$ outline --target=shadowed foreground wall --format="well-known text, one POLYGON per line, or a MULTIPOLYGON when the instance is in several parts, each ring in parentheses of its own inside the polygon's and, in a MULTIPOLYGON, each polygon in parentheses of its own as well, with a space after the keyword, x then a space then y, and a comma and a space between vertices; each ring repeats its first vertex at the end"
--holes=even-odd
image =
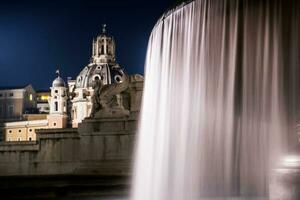
POLYGON ((136 121, 135 119, 123 119, 97 120, 89 119, 77 129, 44 129, 37 132, 37 142, 30 142, 0 143, 0 188, 1 198, 14 199, 70 199, 88 197, 105 198, 107 197, 126 196, 128 191, 131 161, 136 121))
POLYGON ((131 157, 133 146, 133 140, 136 127, 136 119, 119 119, 99 120, 89 119, 80 125, 78 129, 55 129, 41 130, 37 131, 37 136, 38 140, 35 142, 0 143, 0 176, 13 176, 54 175, 103 175, 107 176, 112 175, 128 175, 131 162, 131 157))

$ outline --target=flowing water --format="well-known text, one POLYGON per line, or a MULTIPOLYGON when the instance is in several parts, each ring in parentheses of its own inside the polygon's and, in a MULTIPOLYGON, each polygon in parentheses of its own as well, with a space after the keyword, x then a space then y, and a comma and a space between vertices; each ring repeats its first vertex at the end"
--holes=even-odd
POLYGON ((155 26, 150 37, 146 62, 146 74, 142 109, 137 143, 132 195, 131 200, 154 200, 243 199, 268 199, 268 173, 275 164, 289 138, 290 126, 296 119, 299 98, 296 94, 299 87, 299 37, 299 5, 292 1, 208 0, 196 0, 166 13, 155 26))

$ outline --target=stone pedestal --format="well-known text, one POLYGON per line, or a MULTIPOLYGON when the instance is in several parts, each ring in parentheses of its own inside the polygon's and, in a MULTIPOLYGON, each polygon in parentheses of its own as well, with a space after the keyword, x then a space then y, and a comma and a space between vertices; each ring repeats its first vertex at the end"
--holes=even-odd
POLYGON ((272 170, 270 176, 270 200, 299 200, 300 198, 300 157, 298 156, 288 156, 283 159, 278 168, 272 170))
POLYGON ((102 135, 113 134, 113 135, 122 133, 132 135, 130 134, 135 134, 137 124, 137 120, 127 117, 120 117, 118 118, 94 118, 86 119, 82 122, 84 123, 79 124, 78 131, 80 135, 96 135, 100 134, 102 135))
POLYGON ((78 132, 80 136, 80 147, 81 166, 77 168, 82 173, 109 175, 127 175, 131 173, 131 168, 134 137, 135 136, 137 120, 127 118, 118 118, 86 119, 78 126, 78 132))

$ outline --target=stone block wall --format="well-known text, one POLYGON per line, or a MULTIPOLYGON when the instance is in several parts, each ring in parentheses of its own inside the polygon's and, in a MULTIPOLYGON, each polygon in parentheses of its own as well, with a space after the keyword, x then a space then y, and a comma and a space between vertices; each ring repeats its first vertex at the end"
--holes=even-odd
POLYGON ((25 176, 62 175, 87 175, 116 176, 129 175, 132 157, 134 138, 137 122, 135 119, 126 118, 122 119, 87 119, 80 125, 78 129, 42 129, 37 131, 37 141, 31 142, 4 142, 0 143, 0 176, 25 176))

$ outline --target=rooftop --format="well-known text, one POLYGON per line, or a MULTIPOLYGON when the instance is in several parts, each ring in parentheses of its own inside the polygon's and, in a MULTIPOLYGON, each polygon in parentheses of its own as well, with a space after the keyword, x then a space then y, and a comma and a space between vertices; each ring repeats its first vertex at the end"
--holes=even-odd
POLYGON ((0 90, 11 90, 20 89, 24 89, 26 87, 30 85, 31 84, 25 84, 27 85, 15 86, 0 86, 0 90))

